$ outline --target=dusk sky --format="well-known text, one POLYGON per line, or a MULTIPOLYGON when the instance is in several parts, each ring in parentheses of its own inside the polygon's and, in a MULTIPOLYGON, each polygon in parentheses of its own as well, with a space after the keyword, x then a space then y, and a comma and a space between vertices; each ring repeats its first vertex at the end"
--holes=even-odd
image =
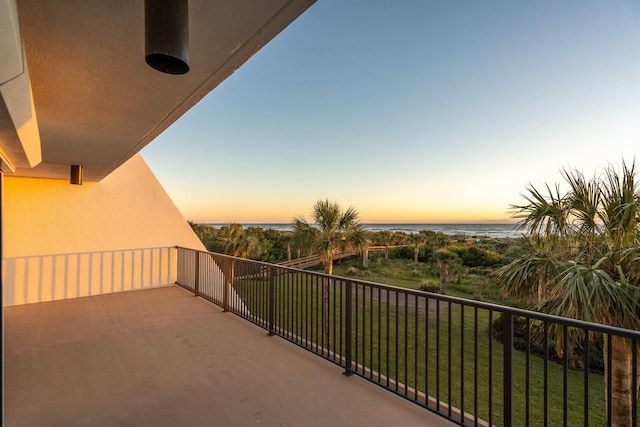
POLYGON ((363 222, 476 222, 508 220, 508 205, 520 202, 526 184, 559 183, 561 167, 575 167, 589 175, 610 163, 619 165, 622 159, 640 161, 640 1, 593 0, 532 1, 320 0, 141 152, 186 219, 197 222, 240 223, 290 222, 295 215, 308 214, 315 200, 326 198, 357 209, 363 222))

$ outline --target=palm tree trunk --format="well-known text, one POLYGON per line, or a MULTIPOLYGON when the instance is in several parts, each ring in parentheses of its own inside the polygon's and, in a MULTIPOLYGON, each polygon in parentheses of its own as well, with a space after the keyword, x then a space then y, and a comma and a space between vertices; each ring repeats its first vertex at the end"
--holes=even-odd
POLYGON ((389 256, 389 243, 385 243, 385 260, 388 260, 389 256))
POLYGON ((419 248, 417 244, 414 248, 414 263, 417 264, 418 264, 418 262, 419 248))
POLYGON ((445 294, 447 281, 448 275, 448 268, 444 267, 443 266, 440 270, 440 293, 444 295, 445 294))
POLYGON ((611 421, 613 426, 632 426, 632 395, 631 390, 632 386, 631 351, 624 337, 605 335, 603 352, 604 356, 605 378, 605 397, 609 400, 608 391, 610 382, 611 386, 611 398, 612 413, 610 414, 611 421), (609 338, 611 342, 612 355, 608 356, 608 342, 609 338), (611 357, 611 372, 608 372, 608 358, 611 357))
POLYGON ((537 291, 538 295, 538 301, 536 302, 542 302, 544 298, 544 279, 542 275, 540 275, 538 282, 538 287, 537 291))

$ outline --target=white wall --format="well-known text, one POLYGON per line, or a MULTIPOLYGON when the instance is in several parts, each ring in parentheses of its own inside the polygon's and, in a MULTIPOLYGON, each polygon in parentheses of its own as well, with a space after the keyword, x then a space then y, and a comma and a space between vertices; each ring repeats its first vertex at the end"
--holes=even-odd
POLYGON ((72 185, 67 181, 12 177, 5 175, 3 209, 4 219, 3 300, 5 306, 106 293, 166 285, 175 282, 177 255, 172 247, 177 245, 197 249, 205 249, 140 155, 136 155, 99 183, 85 182, 83 186, 72 185))

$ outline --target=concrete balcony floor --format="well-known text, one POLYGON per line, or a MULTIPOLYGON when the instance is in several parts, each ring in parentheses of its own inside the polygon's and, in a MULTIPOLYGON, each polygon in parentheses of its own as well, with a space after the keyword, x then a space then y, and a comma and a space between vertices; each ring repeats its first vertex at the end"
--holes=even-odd
POLYGON ((451 426, 449 422, 356 376, 348 377, 341 374, 342 369, 278 337, 268 337, 265 331, 175 286, 12 307, 4 309, 5 370, 4 426, 247 426, 252 425, 275 426, 451 426))

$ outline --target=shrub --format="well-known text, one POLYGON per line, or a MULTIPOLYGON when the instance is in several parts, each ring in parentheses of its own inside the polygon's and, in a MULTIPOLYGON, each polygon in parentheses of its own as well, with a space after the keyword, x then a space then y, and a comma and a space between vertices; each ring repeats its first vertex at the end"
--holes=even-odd
POLYGON ((473 246, 469 247, 463 246, 451 246, 449 249, 457 254, 462 260, 463 265, 469 267, 493 267, 503 265, 505 261, 503 256, 495 252, 473 246))
MULTIPOLYGON (((389 251, 389 259, 401 259, 414 260, 414 246, 402 246, 404 247, 391 248, 389 251)), ((435 260, 434 255, 434 251, 430 248, 420 247, 418 254, 418 261, 425 263, 432 262, 435 260)))
POLYGON ((421 291, 433 293, 439 293, 440 288, 438 284, 435 284, 430 281, 425 279, 421 283, 419 289, 421 291))
MULTIPOLYGON (((603 374, 604 370, 603 349, 603 341, 602 334, 597 334, 594 340, 593 338, 588 346, 588 367, 589 371, 603 374)), ((546 357, 550 360, 554 360, 562 364, 564 359, 556 357, 556 341, 549 339, 547 348, 545 353, 544 343, 540 342, 531 336, 529 348, 532 354, 542 357, 546 357)), ((525 351, 527 347, 527 328, 526 330, 527 319, 520 317, 514 317, 514 347, 516 350, 525 351)), ((568 358, 568 365, 569 369, 580 370, 584 370, 584 347, 582 343, 577 343, 572 352, 568 358)), ((494 338, 502 343, 504 338, 503 323, 503 316, 501 313, 494 321, 492 326, 494 338)))

